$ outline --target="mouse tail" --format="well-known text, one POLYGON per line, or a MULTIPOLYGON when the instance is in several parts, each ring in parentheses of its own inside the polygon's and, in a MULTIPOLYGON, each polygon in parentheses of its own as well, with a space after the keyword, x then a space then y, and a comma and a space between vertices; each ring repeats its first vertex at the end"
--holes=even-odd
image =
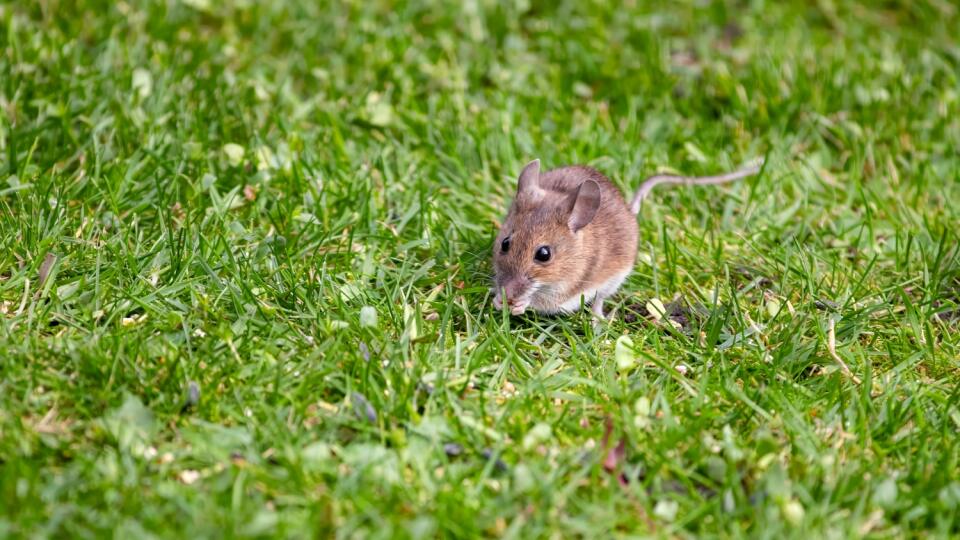
POLYGON ((761 160, 754 165, 733 172, 712 176, 692 177, 673 175, 657 175, 647 178, 641 185, 633 197, 629 205, 630 211, 635 214, 639 214, 642 203, 653 189, 658 185, 665 184, 693 186, 698 185, 716 185, 730 182, 759 173, 765 161, 761 160))

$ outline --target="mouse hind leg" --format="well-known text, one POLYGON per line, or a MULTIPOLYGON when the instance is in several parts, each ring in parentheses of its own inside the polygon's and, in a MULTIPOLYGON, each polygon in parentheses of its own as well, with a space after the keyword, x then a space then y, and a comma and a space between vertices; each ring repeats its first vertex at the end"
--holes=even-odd
POLYGON ((608 319, 607 315, 604 314, 603 304, 607 297, 597 294, 597 295, 592 302, 591 306, 591 310, 594 315, 599 319, 608 319))
POLYGON ((631 268, 628 268, 627 270, 617 274, 607 281, 602 284, 597 290, 594 298, 591 304, 591 310, 596 317, 600 319, 612 319, 616 310, 611 311, 610 313, 604 314, 604 301, 617 291, 630 273, 631 268))

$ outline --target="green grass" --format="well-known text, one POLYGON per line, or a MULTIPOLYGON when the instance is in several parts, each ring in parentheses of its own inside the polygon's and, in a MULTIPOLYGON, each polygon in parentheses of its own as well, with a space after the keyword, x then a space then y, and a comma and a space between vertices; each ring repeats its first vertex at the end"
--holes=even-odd
POLYGON ((946 537, 960 534, 960 156, 960 14, 946 0, 866 2, 626 2, 619 9, 604 2, 323 2, 41 0, 0 4, 0 537, 611 537, 946 537), (766 154, 764 174, 729 188, 657 189, 641 213, 641 260, 616 300, 618 320, 594 329, 589 316, 509 318, 490 307, 490 247, 523 163, 538 156, 547 167, 580 162, 598 167, 627 191, 654 172, 719 173, 766 154), (622 334, 633 340, 636 366, 618 370, 614 344, 622 334), (655 319, 642 307, 655 298, 668 305, 678 326, 655 319), (834 323, 837 353, 853 372, 844 375, 827 348, 834 323))

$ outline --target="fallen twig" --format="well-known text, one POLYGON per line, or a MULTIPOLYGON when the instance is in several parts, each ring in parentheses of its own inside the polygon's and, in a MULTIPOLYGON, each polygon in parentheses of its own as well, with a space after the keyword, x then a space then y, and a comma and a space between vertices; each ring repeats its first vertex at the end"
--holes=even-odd
POLYGON ((839 365, 844 374, 852 379, 857 385, 861 384, 861 380, 855 375, 853 373, 836 351, 835 326, 835 321, 832 317, 829 318, 827 347, 830 355, 839 365))

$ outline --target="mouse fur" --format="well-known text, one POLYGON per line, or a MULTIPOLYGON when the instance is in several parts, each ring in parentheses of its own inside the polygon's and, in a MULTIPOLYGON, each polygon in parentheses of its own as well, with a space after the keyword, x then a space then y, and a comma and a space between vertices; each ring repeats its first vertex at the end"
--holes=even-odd
POLYGON ((659 174, 645 179, 628 204, 617 187, 597 170, 583 166, 568 166, 541 173, 539 160, 531 161, 523 170, 518 178, 516 194, 493 247, 495 282, 493 303, 495 308, 502 309, 505 302, 512 314, 522 314, 527 308, 546 314, 574 312, 585 304, 591 304, 595 315, 603 319, 603 300, 617 291, 635 264, 638 235, 637 215, 644 200, 656 186, 664 184, 692 186, 719 185, 761 173, 764 162, 762 158, 755 164, 723 174, 696 177, 659 174))

